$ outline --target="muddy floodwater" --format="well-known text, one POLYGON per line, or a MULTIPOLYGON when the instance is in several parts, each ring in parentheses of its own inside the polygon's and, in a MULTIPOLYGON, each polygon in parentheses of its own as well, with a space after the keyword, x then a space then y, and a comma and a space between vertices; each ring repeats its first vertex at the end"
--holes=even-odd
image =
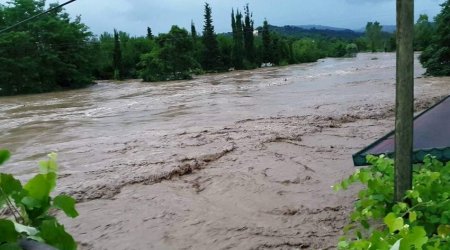
MULTIPOLYGON (((395 97, 395 53, 359 54, 357 58, 320 60, 316 63, 201 76, 189 81, 158 83, 142 83, 138 81, 128 81, 121 83, 103 82, 86 89, 37 95, 0 98, 0 148, 9 148, 14 155, 3 170, 18 175, 25 180, 37 170, 36 162, 50 152, 57 152, 61 168, 58 191, 77 197, 80 216, 75 219, 61 219, 80 244, 80 249, 334 249, 354 200, 356 189, 335 194, 330 186, 354 171, 351 155, 392 129, 395 97)), ((422 110, 450 93, 450 78, 421 77, 424 71, 416 61, 415 80, 416 111, 422 110)))

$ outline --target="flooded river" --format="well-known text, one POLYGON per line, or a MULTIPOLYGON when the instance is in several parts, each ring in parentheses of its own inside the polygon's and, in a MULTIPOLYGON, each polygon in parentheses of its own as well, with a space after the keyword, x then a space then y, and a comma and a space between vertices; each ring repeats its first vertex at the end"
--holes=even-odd
MULTIPOLYGON (((316 63, 285 67, 202 76, 191 81, 173 82, 155 84, 132 81, 121 83, 101 82, 97 85, 87 89, 37 95, 0 98, 0 145, 11 150, 13 154, 13 163, 6 170, 20 175, 34 170, 34 162, 49 152, 58 152, 62 161, 64 170, 69 172, 85 170, 86 159, 91 163, 105 160, 104 150, 114 144, 132 138, 141 138, 145 135, 150 137, 147 143, 152 144, 155 136, 177 133, 187 130, 208 129, 225 125, 241 120, 260 117, 300 115, 315 113, 315 107, 322 105, 329 105, 351 99, 356 102, 368 98, 380 98, 368 92, 354 93, 359 90, 358 83, 369 81, 383 83, 391 82, 394 78, 393 69, 395 62, 392 54, 361 54, 355 59, 326 59, 316 63), (337 93, 329 90, 345 84, 349 88, 341 88, 337 93)), ((329 108, 334 112, 344 112, 347 107, 338 106, 329 108)), ((423 71, 419 66, 415 72, 418 77, 423 71)), ((108 158, 121 156, 108 154, 108 158)), ((88 169, 93 169, 90 163, 88 169)))
MULTIPOLYGON (((58 152, 62 175, 58 191, 71 194, 79 200, 80 218, 64 221, 84 249, 256 249, 297 247, 315 249, 332 247, 340 233, 353 199, 352 194, 335 195, 329 187, 352 171, 351 154, 392 129, 395 92, 395 53, 374 54, 359 54, 357 58, 323 59, 316 63, 200 76, 190 81, 147 83, 128 81, 122 83, 102 82, 87 89, 35 95, 0 98, 0 147, 10 149, 13 156, 4 169, 25 179, 36 170, 36 162, 50 152, 58 152)), ((449 78, 422 78, 423 68, 416 62, 416 98, 419 109, 428 106, 450 90, 449 78)))

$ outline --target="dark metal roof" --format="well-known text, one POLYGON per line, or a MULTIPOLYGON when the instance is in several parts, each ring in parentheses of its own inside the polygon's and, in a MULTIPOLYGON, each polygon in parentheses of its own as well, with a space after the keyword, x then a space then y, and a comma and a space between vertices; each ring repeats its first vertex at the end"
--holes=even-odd
MULTIPOLYGON (((450 161, 450 95, 435 105, 414 118, 414 131, 413 154, 413 159, 414 163, 421 163, 427 154, 434 156, 439 160, 445 162, 450 161)), ((395 150, 395 131, 393 131, 365 148, 353 155, 354 166, 362 166, 367 165, 366 158, 367 155, 373 155, 377 156, 382 154, 393 157, 395 150)))

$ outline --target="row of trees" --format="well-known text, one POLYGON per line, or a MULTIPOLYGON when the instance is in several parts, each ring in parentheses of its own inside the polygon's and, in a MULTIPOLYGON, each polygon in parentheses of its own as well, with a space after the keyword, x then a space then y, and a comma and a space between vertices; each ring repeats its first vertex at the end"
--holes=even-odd
MULTIPOLYGON (((205 3, 203 32, 199 35, 192 21, 190 32, 174 25, 168 33, 154 36, 149 26, 145 37, 133 37, 121 30, 103 34, 98 37, 93 36, 79 18, 72 19, 62 10, 55 11, 36 20, 21 26, 7 33, 0 34, 0 95, 10 95, 45 92, 62 89, 83 87, 92 83, 93 79, 114 79, 141 78, 145 81, 159 81, 191 78, 192 74, 225 71, 231 69, 251 69, 266 64, 283 65, 315 61, 324 57, 339 57, 355 55, 359 51, 395 51, 395 36, 382 31, 382 26, 377 22, 367 23, 365 36, 355 39, 334 38, 325 36, 303 37, 283 36, 272 31, 267 19, 261 27, 255 28, 253 17, 248 5, 244 7, 243 13, 238 9, 231 10, 231 34, 216 34, 214 29, 211 6, 205 3)), ((436 18, 434 23, 429 22, 426 15, 421 16, 416 25, 415 49, 424 51, 421 59, 430 74, 448 75, 449 55, 449 0, 443 6, 443 11, 436 18)), ((45 10, 45 0, 13 0, 7 5, 0 5, 0 30, 45 10)))
POLYGON ((117 63, 123 68, 116 68, 112 65, 103 67, 103 71, 96 72, 99 78, 109 78, 114 75, 116 79, 135 77, 142 78, 146 81, 157 81, 181 79, 188 79, 194 73, 225 71, 231 69, 251 69, 256 68, 263 64, 284 65, 305 62, 313 62, 320 58, 329 56, 334 57, 340 57, 348 55, 355 55, 358 47, 349 40, 320 37, 302 39, 290 37, 284 37, 270 31, 268 21, 264 21, 263 26, 255 30, 253 18, 248 5, 244 6, 244 13, 233 9, 231 13, 231 34, 215 34, 211 7, 206 2, 204 12, 204 23, 202 35, 197 34, 195 25, 191 22, 191 32, 174 25, 167 34, 161 34, 155 37, 149 32, 146 38, 130 38, 126 33, 120 32, 116 39, 114 48, 106 44, 112 44, 111 38, 104 39, 113 35, 104 34, 100 38, 99 43, 105 54, 115 58, 123 58, 124 63, 117 63), (146 43, 148 47, 142 46, 138 49, 134 45, 132 51, 125 51, 129 43, 141 43, 146 43), (122 51, 122 56, 114 56, 118 50, 122 51), (116 48, 119 44, 121 49, 116 48))

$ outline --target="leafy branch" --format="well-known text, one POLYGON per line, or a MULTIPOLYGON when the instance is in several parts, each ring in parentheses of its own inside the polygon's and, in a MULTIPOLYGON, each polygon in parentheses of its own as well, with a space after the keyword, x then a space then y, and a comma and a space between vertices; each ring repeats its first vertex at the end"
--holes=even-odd
POLYGON ((348 178, 333 187, 336 191, 347 188, 354 183, 360 183, 365 186, 358 194, 358 199, 355 203, 355 207, 350 217, 351 221, 344 229, 345 235, 338 244, 338 249, 382 249, 396 250, 425 249, 450 249, 450 162, 445 164, 430 156, 426 157, 423 164, 414 166, 413 188, 407 192, 402 202, 395 202, 393 198, 394 176, 394 161, 383 156, 379 157, 368 156, 368 162, 372 165, 367 168, 358 170, 348 178))
MULTIPOLYGON (((61 195, 54 197, 50 195, 56 186, 58 167, 56 154, 52 153, 48 155, 48 160, 39 162, 39 173, 22 186, 21 182, 9 174, 0 173, 0 232, 0 249, 21 249, 18 243, 22 240, 27 239, 45 243, 58 249, 73 250, 77 248, 76 243, 71 235, 66 232, 63 225, 60 224, 54 216, 50 215, 50 211, 55 210, 60 210, 65 213, 68 217, 74 218, 78 216, 75 206, 76 202, 71 196, 61 195)), ((10 153, 6 150, 0 150, 0 165, 4 164, 10 157, 10 153)))

